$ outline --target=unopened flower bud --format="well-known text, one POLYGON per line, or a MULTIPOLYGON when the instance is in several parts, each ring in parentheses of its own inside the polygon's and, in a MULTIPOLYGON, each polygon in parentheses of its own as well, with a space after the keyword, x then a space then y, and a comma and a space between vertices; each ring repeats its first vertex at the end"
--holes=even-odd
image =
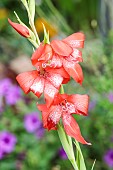
POLYGON ((9 24, 22 36, 26 38, 30 37, 30 34, 28 29, 24 26, 20 24, 12 22, 9 18, 8 20, 9 24))

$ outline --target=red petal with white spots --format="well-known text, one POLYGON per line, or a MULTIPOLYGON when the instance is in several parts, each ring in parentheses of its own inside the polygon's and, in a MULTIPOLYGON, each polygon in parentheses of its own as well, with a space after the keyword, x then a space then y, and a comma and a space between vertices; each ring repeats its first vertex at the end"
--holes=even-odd
POLYGON ((64 59, 63 61, 63 65, 68 74, 74 79, 77 83, 82 84, 83 80, 83 73, 80 65, 79 64, 75 64, 71 62, 68 62, 68 61, 64 59))
POLYGON ((59 106, 55 105, 57 106, 53 106, 49 109, 49 113, 50 113, 48 117, 47 124, 48 130, 50 130, 55 127, 56 127, 56 126, 60 119, 62 114, 61 109, 62 108, 58 105, 59 106))
POLYGON ((71 35, 64 39, 63 40, 64 42, 68 44, 73 48, 83 48, 84 46, 85 35, 83 33, 77 32, 79 33, 75 33, 71 35))
POLYGON ((62 56, 68 56, 73 52, 72 48, 65 43, 59 40, 53 40, 51 43, 52 49, 53 47, 54 52, 62 56))
POLYGON ((76 62, 83 62, 82 56, 82 52, 80 50, 76 49, 74 49, 72 54, 70 55, 74 58, 72 60, 76 62))
POLYGON ((88 115, 88 110, 89 100, 89 96, 87 95, 82 95, 76 94, 74 95, 69 95, 67 100, 72 103, 74 104, 76 112, 74 113, 86 116, 88 115))
POLYGON ((30 88, 31 91, 38 97, 40 97, 42 93, 43 93, 45 80, 43 78, 37 77, 34 81, 31 87, 30 88))
MULTIPOLYGON (((43 127, 49 130, 56 130, 56 126, 55 123, 53 127, 53 124, 51 128, 49 127, 52 125, 48 125, 48 118, 50 114, 50 112, 46 105, 44 104, 39 104, 37 105, 38 109, 42 112, 42 115, 43 127)), ((51 122, 50 121, 50 123, 51 123, 51 122)))
POLYGON ((50 67, 55 68, 60 68, 62 65, 62 60, 60 56, 56 54, 54 54, 51 60, 50 67))
POLYGON ((53 101, 55 96, 57 95, 58 91, 59 90, 55 88, 50 82, 46 80, 45 83, 44 96, 46 100, 47 107, 51 107, 49 106, 51 105, 53 101))
POLYGON ((53 105, 57 105, 66 99, 67 99, 68 95, 66 94, 62 94, 58 93, 57 96, 55 96, 53 103, 53 105))
POLYGON ((31 87, 35 79, 39 76, 37 71, 34 70, 34 71, 25 72, 20 74, 16 77, 16 79, 18 82, 20 86, 23 90, 26 94, 27 93, 30 91, 30 87, 31 87))
POLYGON ((63 67, 56 69, 48 69, 49 72, 55 73, 61 75, 63 77, 63 81, 62 84, 64 84, 68 83, 69 80, 70 82, 70 77, 68 73, 67 73, 63 67))
POLYGON ((84 138, 82 137, 79 126, 78 125, 74 118, 70 115, 63 115, 63 123, 65 131, 67 134, 68 135, 72 137, 79 142, 83 144, 85 144, 92 145, 90 143, 86 142, 84 138))
POLYGON ((63 79, 63 78, 60 74, 56 74, 52 72, 49 72, 49 73, 46 79, 47 80, 53 85, 55 85, 53 86, 59 90, 60 87, 62 83, 63 79))
POLYGON ((32 64, 34 65, 38 63, 36 62, 43 61, 41 60, 47 61, 51 59, 52 57, 52 49, 50 45, 48 44, 40 44, 40 45, 37 49, 33 54, 31 58, 32 64))

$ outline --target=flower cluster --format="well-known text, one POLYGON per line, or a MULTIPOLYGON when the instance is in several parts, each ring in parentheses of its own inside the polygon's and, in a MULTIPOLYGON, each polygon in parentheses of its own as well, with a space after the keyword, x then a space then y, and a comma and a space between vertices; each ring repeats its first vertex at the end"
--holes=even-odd
POLYGON ((0 134, 0 159, 2 159, 5 155, 10 153, 14 150, 16 142, 17 142, 17 140, 14 134, 11 133, 6 131, 1 131, 0 134))
MULTIPOLYGON (((39 99, 43 92, 44 96, 45 104, 37 104, 38 109, 42 112, 42 116, 43 124, 44 128, 51 130, 57 130, 59 123, 63 123, 64 129, 66 134, 74 138, 83 144, 88 144, 82 136, 79 127, 77 123, 72 115, 75 114, 87 116, 89 99, 88 95, 83 95, 75 94, 71 95, 65 94, 60 94, 60 89, 62 86, 62 84, 67 84, 70 80, 71 76, 78 84, 82 85, 83 79, 83 74, 82 69, 79 63, 83 61, 82 57, 82 53, 79 49, 84 47, 84 43, 85 37, 83 33, 79 32, 73 34, 62 40, 54 40, 51 42, 49 42, 48 34, 46 33, 44 27, 44 40, 40 43, 38 47, 32 55, 31 60, 32 64, 37 69, 19 74, 16 78, 21 87, 26 94, 32 91, 39 99)), ((9 20, 10 25, 20 34, 25 37, 29 39, 31 35, 28 29, 24 25, 18 24, 18 25, 9 20)), ((30 131, 34 130, 31 127, 30 131)))

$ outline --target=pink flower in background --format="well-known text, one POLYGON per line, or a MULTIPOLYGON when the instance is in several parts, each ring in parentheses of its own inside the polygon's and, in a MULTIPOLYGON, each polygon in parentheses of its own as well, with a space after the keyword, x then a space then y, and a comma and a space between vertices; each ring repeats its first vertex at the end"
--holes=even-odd
POLYGON ((27 132, 31 133, 35 132, 39 127, 40 129, 41 123, 41 121, 38 116, 39 113, 37 112, 33 112, 29 114, 27 114, 25 115, 24 122, 24 126, 27 132))
POLYGON ((59 155, 61 159, 68 159, 66 153, 63 148, 60 148, 58 152, 59 155))
POLYGON ((12 86, 11 80, 9 78, 5 78, 1 80, 0 81, 0 96, 2 96, 6 95, 7 91, 8 91, 10 86, 12 86))
POLYGON ((7 105, 14 105, 20 100, 22 96, 20 87, 16 85, 12 84, 11 80, 9 78, 5 78, 1 80, 0 81, 0 111, 1 111, 3 110, 2 105, 2 100, 4 96, 5 100, 5 101, 7 105))
POLYGON ((42 124, 41 125, 39 129, 37 129, 37 131, 35 133, 36 138, 39 139, 43 138, 45 133, 45 131, 42 124))
POLYGON ((113 92, 110 92, 107 96, 109 101, 112 103, 113 103, 113 92))
POLYGON ((43 128, 42 123, 38 115, 40 113, 36 112, 31 112, 33 113, 27 114, 25 115, 24 122, 24 126, 27 132, 32 133, 34 133, 36 137, 36 138, 41 139, 44 135, 45 130, 43 128))
POLYGON ((14 149, 16 144, 17 140, 15 135, 11 133, 6 131, 2 131, 1 133, 0 131, 0 157, 1 159, 4 155, 5 154, 11 153, 14 149))
POLYGON ((105 154, 104 156, 104 160, 107 165, 111 168, 113 168, 113 149, 109 149, 105 154))
POLYGON ((88 110, 90 111, 94 109, 96 105, 96 101, 90 101, 89 104, 89 106, 88 110))
POLYGON ((8 89, 7 94, 5 97, 6 100, 6 104, 11 105, 15 105, 21 98, 21 91, 20 87, 16 85, 13 85, 8 89))

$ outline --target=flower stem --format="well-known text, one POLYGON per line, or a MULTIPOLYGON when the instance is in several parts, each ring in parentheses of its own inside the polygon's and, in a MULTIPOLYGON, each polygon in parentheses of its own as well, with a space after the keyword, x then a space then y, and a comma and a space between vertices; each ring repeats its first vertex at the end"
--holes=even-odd
MULTIPOLYGON (((75 160, 74 150, 73 149, 72 138, 66 134, 63 128, 59 123, 58 126, 58 134, 61 141, 63 147, 66 153, 68 158, 73 166, 75 170, 79 170, 77 164, 75 160)), ((61 86, 60 93, 63 94, 64 94, 64 89, 62 84, 61 86)))
POLYGON ((35 35, 37 40, 38 45, 40 45, 40 40, 35 27, 34 22, 32 19, 29 9, 28 5, 26 5, 27 13, 28 11, 29 22, 33 32, 34 32, 35 35))
POLYGON ((74 168, 74 170, 79 170, 75 160, 75 158, 72 145, 71 146, 68 140, 67 141, 67 136, 65 132, 60 124, 58 124, 58 131, 57 129, 59 137, 61 141, 63 147, 67 155, 67 156, 74 168))

